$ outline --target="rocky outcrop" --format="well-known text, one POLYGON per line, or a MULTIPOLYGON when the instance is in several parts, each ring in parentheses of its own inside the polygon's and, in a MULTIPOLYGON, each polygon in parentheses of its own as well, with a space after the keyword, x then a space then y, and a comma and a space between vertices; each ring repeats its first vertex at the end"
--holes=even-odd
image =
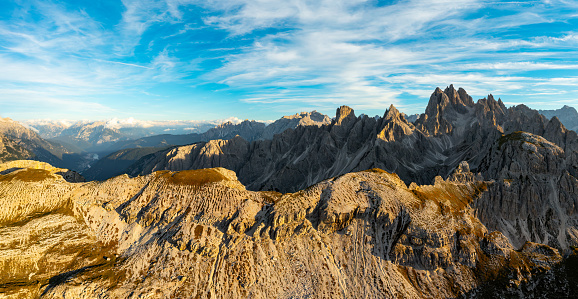
POLYGON ((377 138, 386 142, 395 142, 402 139, 403 137, 413 135, 415 128, 412 123, 408 122, 402 114, 392 105, 385 113, 382 120, 383 126, 379 131, 377 138))
POLYGON ((407 186, 398 176, 377 169, 349 174, 321 182, 297 193, 248 192, 232 172, 223 168, 192 170, 179 172, 161 171, 133 178, 121 176, 102 182, 79 184, 70 183, 51 175, 36 177, 36 169, 28 168, 18 177, 0 175, 0 190, 10 198, 3 197, 2 219, 0 248, 1 290, 7 297, 32 298, 40 295, 44 298, 121 298, 153 295, 158 298, 182 297, 215 298, 259 298, 282 297, 357 298, 363 297, 450 298, 474 292, 487 283, 505 280, 513 287, 530 282, 542 273, 548 273, 563 260, 557 250, 545 245, 526 244, 518 252, 500 232, 490 232, 475 216, 469 205, 480 198, 487 188, 484 182, 457 183, 438 179, 436 185, 407 186))
POLYGON ((490 184, 489 191, 474 204, 478 211, 478 216, 488 228, 503 232, 516 248, 528 241, 545 244, 559 249, 564 252, 569 252, 572 246, 578 246, 578 211, 576 207, 578 203, 578 179, 570 173, 565 151, 560 147, 542 137, 524 132, 516 132, 502 137, 495 142, 491 150, 482 162, 479 168, 485 178, 495 180, 490 184))
POLYGON ((459 120, 461 115, 469 113, 474 104, 472 99, 462 87, 457 92, 452 84, 443 91, 438 87, 431 96, 424 115, 423 113, 416 122, 416 127, 421 131, 429 135, 436 136, 452 133, 456 124, 455 121, 459 120))
POLYGON ((327 125, 331 124, 331 119, 326 115, 320 113, 316 111, 310 112, 301 112, 301 113, 283 117, 270 124, 266 127, 261 135, 254 139, 269 140, 274 138, 274 135, 279 134, 289 129, 294 129, 298 127, 305 126, 320 126, 327 125))
POLYGON ((31 169, 42 170, 47 172, 47 174, 57 175, 61 177, 68 182, 74 183, 81 182, 85 181, 84 177, 78 173, 74 171, 66 169, 54 167, 48 163, 31 160, 16 160, 0 164, 0 174, 5 175, 26 169, 31 169))

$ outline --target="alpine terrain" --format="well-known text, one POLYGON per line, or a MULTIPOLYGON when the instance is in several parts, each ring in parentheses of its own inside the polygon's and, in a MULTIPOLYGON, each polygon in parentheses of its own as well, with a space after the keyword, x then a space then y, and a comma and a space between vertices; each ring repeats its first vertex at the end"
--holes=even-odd
MULTIPOLYGON (((381 117, 357 116, 349 106, 339 106, 334 119, 312 112, 284 118, 267 126, 247 121, 235 127, 249 133, 226 134, 227 123, 203 133, 207 139, 157 150, 152 139, 139 153, 121 148, 117 158, 135 159, 125 173, 102 181, 88 181, 74 171, 29 159, 35 149, 6 135, 5 152, 20 160, 0 164, 0 298, 526 298, 572 298, 578 291, 578 134, 566 128, 557 116, 547 117, 523 105, 508 107, 491 95, 474 102, 463 88, 435 89, 423 114, 410 121, 392 105, 381 117)), ((113 162, 105 166, 114 170, 113 162)))

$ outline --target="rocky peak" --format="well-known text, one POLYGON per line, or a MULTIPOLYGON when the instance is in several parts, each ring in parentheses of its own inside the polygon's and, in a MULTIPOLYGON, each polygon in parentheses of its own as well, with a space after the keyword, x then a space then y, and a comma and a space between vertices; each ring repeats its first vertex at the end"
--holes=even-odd
POLYGON ((475 106, 475 112, 479 122, 493 127, 499 127, 500 132, 504 130, 499 126, 504 123, 507 112, 506 108, 501 100, 497 101, 494 98, 492 94, 488 94, 487 98, 479 99, 475 106))
POLYGON ((425 133, 435 136, 442 134, 446 134, 452 132, 453 126, 444 117, 444 112, 450 105, 450 99, 438 86, 430 97, 425 114, 422 114, 416 123, 416 127, 425 133))
POLYGON ((391 120, 401 118, 401 114, 396 107, 392 104, 391 104, 389 108, 386 111, 383 118, 387 120, 391 120))
POLYGON ((311 111, 313 112, 301 112, 300 114, 296 114, 287 119, 298 120, 298 122, 296 126, 309 126, 313 125, 315 126, 319 126, 331 123, 331 119, 326 115, 320 113, 316 111, 311 111))
POLYGON ((389 142, 398 140, 404 136, 413 134, 414 128, 413 124, 409 123, 397 109, 392 103, 389 109, 385 111, 382 124, 378 134, 378 139, 384 140, 389 142))
POLYGON ((348 106, 343 106, 339 107, 336 112, 336 116, 334 124, 339 125, 351 119, 355 119, 355 114, 353 109, 348 106))
POLYGON ((228 122, 223 122, 223 123, 216 126, 216 128, 221 128, 234 126, 234 124, 230 121, 226 121, 228 122))
POLYGON ((464 108, 468 106, 473 106, 473 102, 467 92, 460 87, 460 92, 456 91, 453 84, 445 89, 444 94, 447 96, 452 107, 462 114, 467 112, 467 109, 464 108))
POLYGON ((328 116, 318 112, 315 110, 309 113, 308 114, 309 118, 313 121, 317 122, 330 123, 330 120, 328 116))
POLYGON ((458 93, 461 100, 466 106, 474 106, 474 103, 472 97, 468 95, 468 94, 464 89, 460 87, 458 90, 458 93))
POLYGON ((430 97, 427 108, 425 113, 430 116, 434 116, 439 114, 442 111, 448 106, 450 102, 448 96, 438 87, 437 87, 430 97))
POLYGON ((559 118, 555 116, 548 122, 547 127, 546 131, 547 129, 548 131, 548 127, 559 128, 559 130, 563 133, 567 132, 566 131, 565 127, 559 119, 559 118))
POLYGON ((478 181, 483 181, 481 174, 479 174, 475 175, 474 173, 470 172, 470 167, 468 162, 466 161, 462 161, 456 168, 452 174, 448 177, 448 181, 452 182, 461 183, 472 183, 478 181))

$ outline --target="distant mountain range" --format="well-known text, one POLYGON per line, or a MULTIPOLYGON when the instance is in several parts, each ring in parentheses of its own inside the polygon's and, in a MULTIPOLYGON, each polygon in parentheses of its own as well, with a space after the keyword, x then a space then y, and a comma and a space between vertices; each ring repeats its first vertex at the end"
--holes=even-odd
POLYGON ((67 145, 78 152, 82 151, 95 152, 106 151, 109 146, 117 142, 138 139, 143 137, 164 134, 178 135, 196 133, 202 133, 224 122, 230 122, 236 124, 240 123, 241 119, 233 118, 223 120, 201 121, 142 121, 129 118, 131 119, 114 119, 106 121, 70 121, 30 120, 21 122, 36 132, 43 138, 56 141, 67 145))
MULTIPOLYGON (((73 122, 65 121, 32 120, 22 122, 26 128, 38 133, 34 139, 44 145, 36 148, 35 154, 22 147, 22 142, 17 142, 4 136, 2 142, 4 148, 2 156, 4 160, 20 158, 34 158, 50 162, 56 165, 82 171, 91 179, 104 179, 124 172, 126 168, 144 156, 168 147, 220 139, 229 140, 238 135, 247 141, 274 139, 274 135, 299 126, 328 124, 332 121, 326 116, 315 111, 310 113, 302 113, 284 117, 276 121, 260 122, 233 118, 221 123, 214 121, 141 121, 132 119, 100 121, 79 121, 73 122), (122 156, 122 163, 116 160, 122 156), (48 141, 38 141, 41 139, 48 139, 48 141), (114 165, 123 167, 109 167, 114 165), (172 134, 163 134, 168 131, 172 134), (42 149, 48 149, 46 153, 42 149)), ((578 130, 578 113, 573 107, 565 106, 560 109, 538 111, 549 119, 555 116, 569 129, 578 130)), ((401 114, 409 123, 413 124, 424 115, 417 114, 409 115, 401 114)))
POLYGON ((12 133, 2 137, 2 161, 18 159, 35 159, 48 162, 54 165, 84 172, 90 179, 104 179, 123 172, 125 168, 143 156, 168 147, 218 139, 229 139, 239 135, 247 140, 270 139, 276 134, 299 126, 328 124, 331 120, 325 115, 313 111, 287 116, 275 121, 260 122, 247 120, 243 121, 234 118, 222 123, 218 121, 205 122, 193 121, 176 121, 156 122, 122 121, 92 122, 80 121, 76 122, 36 120, 20 123, 6 119, 2 125, 5 132, 23 132, 27 139, 21 139, 19 134, 12 133), (175 132, 196 131, 201 133, 153 135, 165 131, 175 132), (22 148, 23 140, 30 141, 28 146, 22 148), (41 138, 41 133, 46 139, 41 138))
POLYGON ((268 125, 260 122, 246 120, 240 123, 236 124, 229 121, 219 125, 203 133, 195 133, 183 135, 169 135, 169 134, 146 137, 135 140, 119 141, 108 147, 108 151, 115 151, 101 159, 89 168, 81 173, 89 179, 103 180, 125 172, 127 168, 139 159, 144 156, 172 146, 184 145, 221 139, 226 140, 238 137, 248 141, 272 139, 276 135, 288 130, 304 126, 321 126, 331 123, 331 119, 327 116, 314 111, 312 112, 303 112, 298 114, 287 116, 275 121, 268 125))

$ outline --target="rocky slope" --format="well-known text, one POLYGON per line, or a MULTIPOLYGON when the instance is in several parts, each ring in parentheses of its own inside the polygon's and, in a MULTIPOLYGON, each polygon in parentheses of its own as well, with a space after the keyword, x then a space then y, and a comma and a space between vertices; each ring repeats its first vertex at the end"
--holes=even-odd
MULTIPOLYGON (((475 296, 483 293, 487 285, 498 286, 502 292, 531 292, 537 288, 531 282, 556 272, 564 263, 559 251, 546 245, 528 242, 517 248, 502 233, 488 230, 478 218, 472 204, 483 199, 489 185, 468 171, 463 164, 446 182, 438 176, 435 185, 407 186, 397 175, 378 170, 351 173, 324 181, 296 193, 250 192, 237 180, 234 172, 221 168, 175 172, 163 171, 133 178, 124 175, 102 182, 70 183, 55 173, 32 166, 0 175, 0 258, 0 298, 142 298, 146 297, 165 298, 183 297, 198 298, 366 298, 370 297, 437 298, 452 298, 462 295, 475 296)), ((566 280, 568 287, 557 289, 563 295, 569 295, 573 288, 566 280)))
POLYGON ((5 161, 17 160, 21 159, 25 159, 34 157, 34 154, 32 152, 21 146, 15 141, 3 135, 0 135, 0 162, 5 161))
POLYGON ((575 165, 569 165, 565 159, 566 153, 561 147, 539 136, 523 132, 516 132, 502 137, 493 144, 492 148, 479 167, 485 177, 493 179, 490 189, 475 205, 478 210, 478 217, 491 229, 499 230, 505 234, 515 247, 519 247, 527 240, 548 245, 563 250, 578 246, 578 178, 570 173, 575 170, 575 165))
POLYGON ((130 139, 130 138, 116 129, 107 127, 105 122, 93 122, 87 123, 81 122, 77 122, 61 131, 57 136, 52 139, 62 143, 70 144, 78 148, 83 151, 97 151, 105 149, 109 145, 117 141, 130 139))
POLYGON ((104 180, 124 173, 126 169, 142 157, 156 152, 164 148, 152 147, 143 147, 141 148, 135 148, 120 150, 110 154, 100 159, 81 173, 89 180, 104 180))

